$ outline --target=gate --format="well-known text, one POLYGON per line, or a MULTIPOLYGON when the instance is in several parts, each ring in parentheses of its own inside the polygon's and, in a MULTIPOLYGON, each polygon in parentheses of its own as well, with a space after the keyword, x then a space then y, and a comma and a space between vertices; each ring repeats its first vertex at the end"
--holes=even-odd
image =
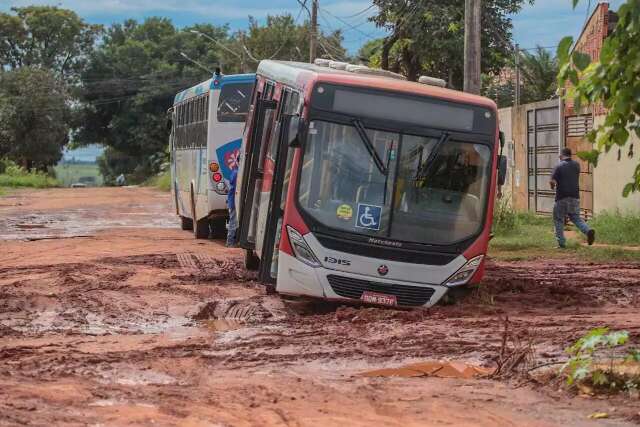
MULTIPOLYGON (((542 104, 546 107, 527 109, 527 115, 528 191, 528 209, 536 213, 552 214, 555 197, 555 191, 550 188, 549 184, 553 169, 558 162, 559 144, 559 110, 556 99, 542 104)), ((536 106, 541 104, 537 102, 536 106)))

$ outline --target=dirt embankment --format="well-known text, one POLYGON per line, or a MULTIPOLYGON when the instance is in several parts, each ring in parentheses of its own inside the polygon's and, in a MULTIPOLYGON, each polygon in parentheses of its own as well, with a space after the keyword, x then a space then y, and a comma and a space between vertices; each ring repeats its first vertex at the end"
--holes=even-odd
POLYGON ((0 425, 319 425, 594 425, 626 425, 638 420, 640 402, 619 397, 605 400, 578 397, 554 387, 518 381, 423 378, 365 378, 355 375, 368 370, 427 360, 461 360, 480 366, 495 367, 505 352, 526 350, 529 367, 563 361, 563 348, 590 328, 603 325, 630 331, 633 340, 640 341, 640 266, 631 264, 593 264, 551 261, 490 263, 485 284, 461 303, 419 311, 400 311, 283 300, 266 292, 241 265, 241 251, 225 249, 220 242, 198 241, 176 227, 167 196, 150 190, 126 188, 25 192, 0 201, 0 361, 0 425), (611 419, 592 421, 586 417, 594 411, 610 413, 611 419), (507 349, 504 345, 504 327, 508 323, 507 349))

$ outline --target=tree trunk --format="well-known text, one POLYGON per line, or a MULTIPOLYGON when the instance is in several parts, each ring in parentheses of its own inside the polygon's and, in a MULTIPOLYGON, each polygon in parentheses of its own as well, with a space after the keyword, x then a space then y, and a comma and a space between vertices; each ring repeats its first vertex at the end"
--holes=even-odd
POLYGON ((381 53, 381 68, 384 70, 389 70, 389 57, 390 51, 393 46, 398 39, 400 37, 395 33, 387 37, 386 37, 383 43, 381 53))
POLYGON ((402 50, 403 64, 405 67, 407 80, 412 81, 417 81, 418 79, 420 70, 419 61, 415 54, 406 46, 402 50))

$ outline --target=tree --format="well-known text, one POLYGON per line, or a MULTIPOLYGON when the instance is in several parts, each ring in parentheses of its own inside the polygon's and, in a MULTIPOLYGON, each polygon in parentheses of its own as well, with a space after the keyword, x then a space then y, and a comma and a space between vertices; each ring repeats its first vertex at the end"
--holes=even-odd
POLYGON ((74 76, 83 67, 86 57, 92 49, 96 38, 101 33, 101 26, 86 24, 74 11, 48 6, 31 6, 20 8, 11 8, 14 14, 0 13, 0 68, 17 69, 21 67, 38 67, 50 70, 58 77, 64 79, 74 76))
MULTIPOLYGON (((245 70, 255 70, 258 61, 265 58, 308 61, 308 24, 297 25, 290 15, 268 17, 264 27, 252 18, 247 33, 238 32, 230 37, 227 26, 197 25, 177 30, 168 19, 150 18, 141 23, 131 20, 111 26, 106 32, 102 42, 89 57, 89 61, 81 76, 83 108, 82 119, 74 136, 78 144, 100 143, 108 147, 100 164, 107 182, 121 173, 129 174, 129 182, 141 181, 157 171, 158 157, 164 155, 168 139, 165 126, 166 112, 172 105, 176 93, 210 78, 212 70, 219 66, 225 74, 239 73, 244 56, 245 70), (203 65, 204 69, 184 57, 183 54, 203 65)), ((346 55, 342 47, 340 32, 321 36, 321 44, 336 55, 346 55)))
MULTIPOLYGON (((588 138, 596 147, 590 152, 579 153, 580 157, 596 165, 601 151, 607 152, 614 146, 623 146, 627 144, 630 132, 634 132, 640 138, 640 74, 638 66, 640 62, 640 3, 636 0, 628 0, 618 10, 618 21, 612 33, 604 41, 601 49, 599 61, 591 62, 591 58, 586 54, 575 50, 570 52, 573 41, 572 37, 565 37, 560 42, 557 55, 560 63, 560 70, 558 76, 558 84, 562 87, 571 83, 565 97, 573 100, 577 111, 584 105, 601 103, 607 111, 604 123, 589 133, 588 138)), ((626 197, 632 192, 640 191, 640 161, 636 167, 630 182, 625 185, 622 193, 626 197)), ((574 9, 580 0, 573 0, 574 9)))
MULTIPOLYGON (((520 52, 521 96, 520 102, 523 104, 545 100, 556 96, 558 67, 556 58, 548 51, 538 45, 532 54, 522 51, 520 52)), ((498 75, 483 75, 482 94, 496 101, 500 108, 513 105, 515 100, 515 67, 514 58, 510 58, 498 75)))
POLYGON ((533 54, 525 52, 521 55, 521 59, 522 91, 522 103, 535 102, 552 98, 556 96, 558 65, 555 56, 547 50, 538 45, 533 54))
POLYGON ((22 67, 16 70, 0 73, 0 158, 8 158, 28 169, 46 170, 47 167, 55 164, 60 160, 62 149, 68 141, 68 124, 71 113, 68 94, 64 85, 49 71, 31 67, 22 67))
MULTIPOLYGON (((263 27, 253 17, 249 18, 250 24, 247 33, 239 32, 234 36, 238 41, 241 49, 243 42, 253 59, 251 59, 253 70, 258 65, 256 60, 269 59, 291 60, 305 62, 309 62, 309 50, 310 28, 309 21, 301 25, 296 24, 293 16, 287 14, 278 16, 267 16, 266 22, 263 27)), ((318 37, 318 45, 319 57, 344 61, 348 55, 342 45, 342 35, 339 30, 329 34, 320 33, 318 37)))
MULTIPOLYGON (((464 13, 464 0, 453 0, 445 2, 434 0, 373 0, 379 11, 371 20, 379 27, 386 29, 390 35, 384 38, 380 52, 380 68, 403 72, 409 80, 415 81, 422 73, 445 79, 450 87, 461 88, 463 79, 464 13)), ((483 52, 481 67, 483 73, 498 73, 511 54, 511 36, 512 22, 509 16, 518 12, 526 0, 484 0, 482 11, 482 26, 481 43, 483 52)))
MULTIPOLYGON (((82 119, 74 136, 78 144, 99 143, 111 148, 105 152, 104 169, 106 182, 112 177, 107 166, 115 164, 126 165, 130 181, 140 181, 156 172, 157 162, 151 160, 159 153, 163 153, 168 140, 166 129, 166 112, 171 106, 176 93, 211 77, 209 71, 221 66, 237 69, 239 64, 228 65, 228 60, 220 53, 221 49, 212 42, 192 31, 203 33, 223 43, 229 43, 227 28, 208 25, 198 25, 177 30, 167 18, 150 18, 142 23, 130 20, 114 25, 108 29, 102 42, 91 54, 86 68, 82 74, 82 119), (205 70, 183 57, 182 53, 204 65, 205 70), (123 156, 129 156, 129 161, 117 163, 111 160, 122 160, 123 156)), ((112 172, 123 173, 122 166, 112 172)))

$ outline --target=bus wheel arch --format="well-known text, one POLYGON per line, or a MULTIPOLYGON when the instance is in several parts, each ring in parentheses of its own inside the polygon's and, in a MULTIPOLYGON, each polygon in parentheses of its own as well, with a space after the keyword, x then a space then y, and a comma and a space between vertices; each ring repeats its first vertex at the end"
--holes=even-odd
POLYGON ((191 205, 192 223, 192 227, 195 239, 204 239, 208 238, 209 234, 209 221, 206 217, 200 220, 197 219, 196 200, 194 186, 193 182, 191 182, 190 187, 190 199, 191 205))

